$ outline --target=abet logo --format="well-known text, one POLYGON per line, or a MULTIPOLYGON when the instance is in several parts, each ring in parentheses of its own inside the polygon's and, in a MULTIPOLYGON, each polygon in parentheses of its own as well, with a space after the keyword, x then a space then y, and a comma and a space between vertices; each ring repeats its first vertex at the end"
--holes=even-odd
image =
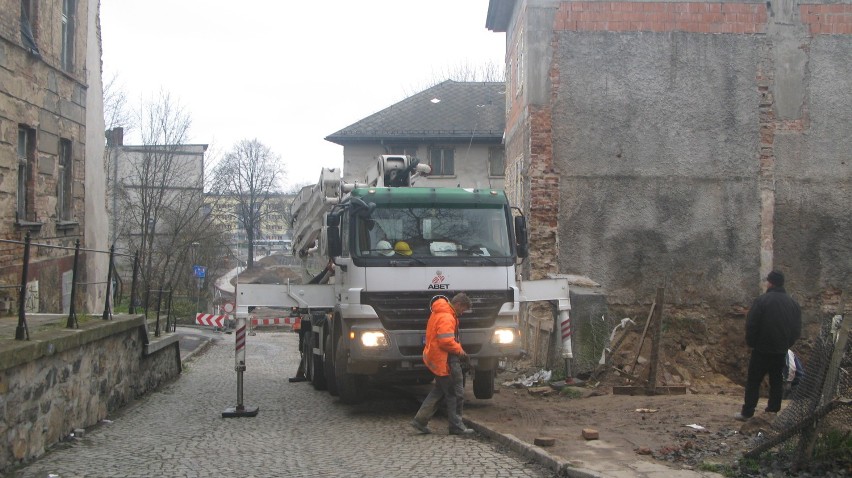
POLYGON ((441 271, 437 271, 435 276, 432 280, 430 285, 426 288, 432 290, 449 290, 449 284, 444 284, 445 276, 441 274, 441 271))

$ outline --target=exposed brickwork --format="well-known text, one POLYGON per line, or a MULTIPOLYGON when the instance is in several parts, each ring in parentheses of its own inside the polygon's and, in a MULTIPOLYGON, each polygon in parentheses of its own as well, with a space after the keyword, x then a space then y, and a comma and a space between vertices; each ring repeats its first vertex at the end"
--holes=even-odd
POLYGON ((539 279, 558 272, 558 255, 557 232, 559 216, 559 175, 555 173, 553 164, 552 123, 551 107, 530 107, 530 166, 529 170, 530 186, 530 257, 532 266, 531 279, 539 279))
POLYGON ((808 26, 811 35, 830 34, 852 34, 852 4, 805 4, 799 6, 801 21, 808 26))
POLYGON ((752 34, 764 32, 768 15, 766 5, 761 3, 749 4, 689 2, 664 3, 641 2, 565 2, 560 5, 555 20, 554 30, 623 32, 632 31, 663 32, 674 32, 752 34))

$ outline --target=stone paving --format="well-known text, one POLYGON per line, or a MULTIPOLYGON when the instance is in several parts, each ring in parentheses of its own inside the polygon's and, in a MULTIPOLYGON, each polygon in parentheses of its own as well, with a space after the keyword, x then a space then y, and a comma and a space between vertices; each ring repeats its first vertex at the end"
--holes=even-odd
POLYGON ((419 405, 416 401, 382 393, 360 406, 346 406, 326 392, 315 391, 308 383, 289 384, 286 379, 295 371, 298 359, 296 334, 279 332, 261 332, 248 338, 243 404, 260 408, 255 418, 221 418, 222 411, 237 404, 233 335, 224 335, 186 364, 182 378, 143 398, 77 438, 60 443, 41 458, 7 475, 15 477, 240 477, 319 476, 342 477, 541 477, 552 476, 552 472, 533 461, 507 451, 505 447, 482 437, 472 439, 447 435, 438 418, 432 423, 433 435, 419 435, 407 425, 419 405))

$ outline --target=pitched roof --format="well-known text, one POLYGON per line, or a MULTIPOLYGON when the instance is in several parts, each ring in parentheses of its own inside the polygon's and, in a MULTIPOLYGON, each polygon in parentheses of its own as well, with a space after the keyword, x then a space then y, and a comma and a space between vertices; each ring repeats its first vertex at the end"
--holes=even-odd
POLYGON ((404 141, 415 141, 419 140, 501 142, 505 124, 505 84, 501 82, 459 82, 447 80, 412 96, 327 136, 325 140, 342 145, 355 142, 387 140, 404 141))

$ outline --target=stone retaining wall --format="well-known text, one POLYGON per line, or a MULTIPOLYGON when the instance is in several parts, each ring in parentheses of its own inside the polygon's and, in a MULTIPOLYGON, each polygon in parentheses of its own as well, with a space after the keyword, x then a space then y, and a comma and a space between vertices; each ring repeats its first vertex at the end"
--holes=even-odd
POLYGON ((42 331, 32 332, 29 341, 0 340, 0 468, 1 472, 42 455, 48 447, 69 436, 74 430, 89 427, 104 419, 112 412, 179 375, 181 370, 178 336, 174 334, 163 334, 158 339, 149 333, 143 316, 118 316, 112 321, 94 320, 84 324, 78 329, 65 329, 60 325, 53 327, 41 325, 42 331))

